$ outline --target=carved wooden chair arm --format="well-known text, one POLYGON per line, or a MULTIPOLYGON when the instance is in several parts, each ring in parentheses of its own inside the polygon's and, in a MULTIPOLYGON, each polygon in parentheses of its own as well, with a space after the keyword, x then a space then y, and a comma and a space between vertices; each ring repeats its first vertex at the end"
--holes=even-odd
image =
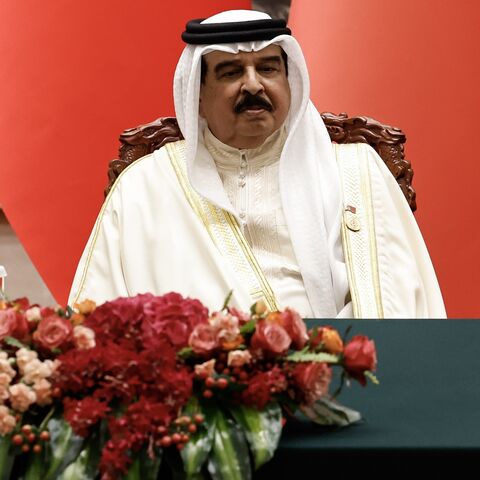
MULTIPOLYGON (((373 147, 383 160, 397 181, 412 211, 416 211, 416 194, 412 186, 413 172, 410 162, 405 159, 404 153, 405 135, 399 128, 384 125, 371 118, 362 116, 349 118, 345 112, 338 115, 326 112, 321 114, 332 141, 339 143, 366 143, 373 147)), ((175 117, 164 117, 142 126, 126 130, 120 135, 119 159, 110 161, 108 173, 109 183, 105 190, 105 195, 107 195, 113 184, 123 169, 136 160, 160 148, 167 143, 183 139, 175 117)))

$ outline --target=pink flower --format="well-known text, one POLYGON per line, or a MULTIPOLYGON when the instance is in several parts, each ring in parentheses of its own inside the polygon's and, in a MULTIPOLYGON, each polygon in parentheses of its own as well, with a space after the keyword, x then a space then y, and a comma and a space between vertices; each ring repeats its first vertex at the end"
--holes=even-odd
POLYGON ((28 334, 29 330, 27 321, 24 316, 19 313, 13 308, 10 308, 5 310, 0 310, 0 341, 9 336, 13 337, 19 340, 25 340, 28 334))
POLYGON ((296 387, 300 390, 299 395, 301 402, 309 405, 315 402, 328 393, 328 391, 332 376, 332 370, 326 363, 316 362, 310 362, 308 363, 300 363, 295 366, 292 373, 292 380, 296 387))
POLYGON ((212 326, 208 324, 198 324, 193 330, 189 338, 189 344, 195 353, 203 355, 208 354, 215 350, 218 346, 216 338, 216 329, 212 326))
POLYGON ((251 346, 253 350, 262 350, 268 353, 279 355, 281 355, 287 352, 291 343, 291 338, 285 329, 279 324, 265 320, 262 320, 257 323, 255 332, 251 339, 251 346))
POLYGON ((307 329, 304 321, 296 311, 295 311, 288 308, 280 314, 280 322, 283 327, 287 332, 292 340, 293 345, 297 350, 301 350, 307 342, 308 338, 307 329))
POLYGON ((16 423, 15 417, 11 415, 9 409, 2 405, 0 408, 0 435, 2 436, 7 435, 13 431, 15 427, 16 423))
POLYGON ((0 404, 2 403, 9 398, 9 391, 8 391, 12 378, 6 373, 0 373, 0 404))
POLYGON ((34 340, 41 346, 47 349, 51 350, 56 348, 60 348, 69 342, 73 339, 73 328, 71 322, 68 320, 54 315, 50 315, 39 322, 38 327, 34 334, 34 340))
MULTIPOLYGON (((0 374, 5 374, 12 378, 16 375, 16 371, 12 368, 7 356, 5 359, 4 357, 4 356, 0 357, 0 374)), ((5 352, 0 352, 2 353, 6 356, 5 352)))
POLYGON ((25 316, 28 322, 36 321, 40 321, 42 317, 41 316, 41 311, 40 307, 37 306, 29 308, 25 313, 25 316))
POLYGON ((251 320, 250 316, 246 313, 241 311, 234 307, 228 307, 228 312, 239 320, 239 324, 242 325, 246 323, 251 320))
POLYGON ((248 350, 235 350, 228 353, 228 358, 227 362, 228 366, 233 367, 241 367, 251 362, 252 356, 248 350))
POLYGON ((57 365, 58 361, 46 360, 43 362, 37 359, 34 359, 25 365, 24 364, 23 373, 23 381, 28 384, 31 384, 47 378, 51 377, 57 365))
POLYGON ((216 359, 212 359, 208 361, 201 364, 199 364, 195 365, 195 374, 200 377, 205 378, 212 375, 215 371, 215 365, 216 359))
POLYGON ((95 334, 93 330, 87 327, 82 326, 80 325, 75 326, 73 331, 74 341, 76 348, 81 350, 85 349, 89 349, 95 347, 95 334))
POLYGON ((17 364, 21 373, 23 374, 24 369, 27 364, 34 360, 38 358, 38 355, 36 351, 27 349, 26 348, 22 348, 18 350, 17 350, 16 354, 17 364))
POLYGON ((50 382, 44 379, 42 379, 32 385, 33 390, 36 395, 36 403, 41 406, 48 405, 52 403, 52 387, 50 382))
POLYGON ((10 400, 12 408, 20 412, 25 412, 29 408, 31 404, 35 403, 37 397, 35 393, 31 388, 26 385, 22 383, 19 383, 14 385, 9 388, 10 396, 10 400))

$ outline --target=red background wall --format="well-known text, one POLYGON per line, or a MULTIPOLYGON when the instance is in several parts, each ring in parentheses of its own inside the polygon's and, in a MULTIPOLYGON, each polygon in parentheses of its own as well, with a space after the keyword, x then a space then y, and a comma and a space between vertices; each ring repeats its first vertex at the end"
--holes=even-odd
MULTIPOLYGON (((0 2, 0 126, 1 137, 0 202, 19 237, 57 300, 65 303, 73 273, 103 198, 107 162, 116 156, 118 134, 124 129, 173 112, 171 85, 176 62, 183 46, 178 36, 187 19, 209 15, 228 8, 248 8, 250 2, 237 0, 177 2, 174 8, 165 8, 165 2, 110 0, 88 4, 74 0, 51 0, 47 6, 35 0, 0 2)), ((480 235, 476 209, 479 168, 476 158, 474 116, 479 106, 480 63, 475 50, 480 38, 478 27, 480 8, 475 0, 362 0, 292 0, 291 25, 305 52, 312 74, 313 97, 319 110, 368 115, 402 128, 408 136, 407 155, 414 165, 419 211, 416 215, 434 261, 450 316, 480 317, 478 297, 480 261, 476 253, 480 235)))
POLYGON ((480 56, 478 52, 480 41, 480 3, 476 0, 292 0, 290 24, 306 55, 312 82, 312 97, 319 110, 370 116, 403 129, 407 136, 406 155, 413 165, 415 173, 413 185, 417 191, 418 210, 416 217, 429 248, 444 296, 449 317, 480 317, 480 262, 478 251, 480 244, 480 227, 477 210, 480 199, 477 120, 480 109, 480 56))

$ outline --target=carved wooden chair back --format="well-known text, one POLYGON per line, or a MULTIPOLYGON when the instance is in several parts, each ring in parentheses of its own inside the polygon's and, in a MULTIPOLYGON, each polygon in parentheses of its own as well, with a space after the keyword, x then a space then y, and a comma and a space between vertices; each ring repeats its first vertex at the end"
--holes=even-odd
MULTIPOLYGON (((345 112, 338 115, 330 113, 321 114, 332 141, 338 143, 367 143, 374 148, 383 160, 397 181, 412 211, 416 211, 416 194, 412 186, 413 171, 410 162, 405 159, 404 153, 405 135, 399 128, 384 125, 369 117, 349 117, 345 112)), ((109 183, 105 190, 106 196, 123 169, 136 160, 160 148, 167 143, 183 139, 175 117, 164 117, 142 126, 126 130, 120 135, 121 146, 119 150, 119 159, 112 160, 109 165, 108 175, 109 183)))

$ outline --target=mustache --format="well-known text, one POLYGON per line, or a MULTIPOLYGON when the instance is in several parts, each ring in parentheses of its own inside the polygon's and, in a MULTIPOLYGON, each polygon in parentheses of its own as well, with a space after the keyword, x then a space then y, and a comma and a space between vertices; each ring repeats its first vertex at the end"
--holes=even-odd
POLYGON ((272 111, 273 107, 270 102, 258 95, 253 95, 247 92, 244 97, 235 105, 234 110, 235 113, 241 113, 249 108, 258 106, 268 111, 272 111))

